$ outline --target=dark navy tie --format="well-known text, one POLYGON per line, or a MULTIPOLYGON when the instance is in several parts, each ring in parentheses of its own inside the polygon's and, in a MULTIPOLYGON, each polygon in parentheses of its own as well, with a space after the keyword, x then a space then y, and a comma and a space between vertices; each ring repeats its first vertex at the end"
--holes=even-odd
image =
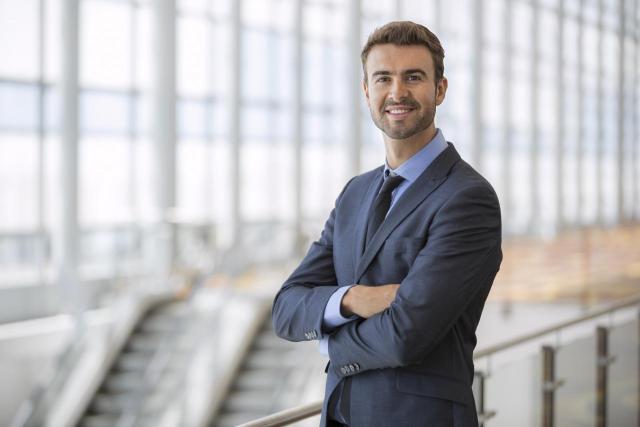
POLYGON ((366 244, 369 244, 376 232, 384 220, 391 205, 391 197, 393 190, 399 186, 404 180, 404 178, 392 172, 384 181, 383 185, 374 202, 369 217, 366 236, 366 244))

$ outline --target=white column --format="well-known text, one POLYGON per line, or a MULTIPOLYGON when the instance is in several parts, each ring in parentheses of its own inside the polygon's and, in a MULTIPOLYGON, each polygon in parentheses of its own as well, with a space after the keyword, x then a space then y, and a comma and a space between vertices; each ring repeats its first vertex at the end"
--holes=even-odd
POLYGON ((359 174, 361 165, 360 157, 362 144, 361 113, 362 69, 360 55, 362 47, 360 38, 361 34, 361 0, 352 0, 348 2, 348 21, 349 25, 347 45, 348 45, 347 60, 347 101, 348 109, 347 113, 348 121, 346 139, 349 148, 348 157, 348 176, 359 174))
POLYGON ((160 240, 159 246, 158 273, 167 274, 172 264, 174 252, 172 231, 169 222, 169 216, 176 203, 176 63, 175 0, 156 0, 153 4, 154 19, 155 77, 153 88, 152 142, 155 149, 155 177, 154 181, 156 198, 156 207, 161 219, 160 240))
POLYGON ((57 280, 60 286, 63 309, 74 312, 79 320, 83 305, 78 274, 78 265, 79 261, 78 252, 79 235, 78 216, 78 147, 79 131, 78 114, 79 76, 79 0, 65 0, 62 4, 62 31, 61 86, 60 90, 62 101, 61 128, 61 176, 61 198, 57 238, 54 242, 54 256, 57 276, 57 280))

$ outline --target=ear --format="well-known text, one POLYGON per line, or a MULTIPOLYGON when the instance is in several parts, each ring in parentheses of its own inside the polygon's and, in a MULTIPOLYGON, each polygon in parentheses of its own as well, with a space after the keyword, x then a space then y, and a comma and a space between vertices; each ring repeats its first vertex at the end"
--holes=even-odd
POLYGON ((436 87, 436 105, 438 106, 444 101, 446 93, 448 86, 448 82, 447 78, 443 76, 438 83, 436 87))

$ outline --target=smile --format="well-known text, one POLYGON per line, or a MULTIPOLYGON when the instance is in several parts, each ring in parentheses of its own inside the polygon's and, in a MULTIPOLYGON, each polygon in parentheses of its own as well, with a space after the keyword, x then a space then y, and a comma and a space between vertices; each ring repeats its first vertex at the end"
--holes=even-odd
POLYGON ((407 116, 410 112, 414 110, 414 108, 402 106, 393 106, 395 107, 385 109, 385 113, 392 117, 397 119, 401 119, 407 116))

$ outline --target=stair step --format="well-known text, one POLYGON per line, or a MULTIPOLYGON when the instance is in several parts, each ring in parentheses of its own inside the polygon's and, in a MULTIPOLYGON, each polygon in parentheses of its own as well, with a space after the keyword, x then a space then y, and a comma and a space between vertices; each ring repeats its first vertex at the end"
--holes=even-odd
POLYGON ((299 368, 301 365, 300 361, 287 355, 288 352, 282 352, 266 350, 256 350, 249 355, 244 365, 244 369, 266 369, 270 370, 287 369, 292 369, 299 368))
POLYGON ((131 337, 127 343, 126 348, 127 351, 138 352, 144 352, 149 353, 156 352, 161 346, 162 348, 164 336, 160 337, 154 334, 136 334, 131 337))
POLYGON ((91 410, 97 414, 103 414, 113 416, 119 416, 123 413, 135 409, 136 404, 133 398, 133 394, 128 393, 116 394, 102 392, 95 396, 91 404, 91 410))
POLYGON ((236 412, 245 413, 249 412, 256 413, 261 413, 265 415, 270 413, 273 405, 272 404, 275 397, 276 390, 273 389, 268 392, 251 390, 247 391, 238 391, 231 393, 225 401, 223 408, 223 412, 236 412))
POLYGON ((166 317, 179 318, 185 317, 193 313, 194 309, 190 302, 179 302, 163 305, 152 310, 148 313, 146 317, 150 318, 158 316, 166 317))
POLYGON ((274 334, 261 334, 256 340, 254 345, 256 349, 267 349, 282 350, 295 349, 297 343, 293 343, 282 339, 278 337, 274 334))
POLYGON ((154 333, 177 334, 184 328, 184 324, 178 320, 168 316, 163 315, 146 318, 138 325, 137 330, 146 333, 154 333))
POLYGON ((111 372, 104 382, 102 388, 105 392, 112 393, 120 393, 131 392, 140 388, 144 381, 144 371, 132 371, 130 372, 111 372))
MULTIPOLYGON (((115 374, 133 374, 145 372, 149 368, 152 363, 160 363, 154 360, 154 354, 146 352, 127 352, 118 358, 114 366, 112 373, 115 374)), ((163 368, 169 371, 174 371, 180 369, 184 362, 181 354, 168 355, 170 359, 162 362, 167 364, 163 368)))
POLYGON ((155 332, 151 333, 137 332, 131 336, 126 345, 125 351, 130 352, 155 352, 159 349, 166 351, 168 350, 172 352, 183 352, 189 349, 193 342, 192 336, 188 334, 172 334, 155 332))
POLYGON ((148 374, 144 371, 112 371, 106 379, 102 387, 102 390, 109 393, 128 393, 133 391, 137 392, 140 390, 163 390, 175 383, 179 379, 180 371, 174 366, 170 366, 159 374, 148 374))
POLYGON ((249 371, 243 371, 236 379, 234 386, 234 390, 259 390, 270 389, 278 382, 281 377, 280 373, 267 370, 251 370, 249 371))
POLYGON ((110 415, 106 414, 94 414, 90 415, 86 415, 83 417, 77 427, 112 427, 116 426, 119 420, 119 416, 110 415))
POLYGON ((151 415, 141 416, 136 422, 131 422, 122 418, 109 415, 88 415, 82 418, 76 427, 116 427, 120 425, 124 426, 147 427, 157 427, 158 423, 156 419, 152 418, 151 415))
POLYGON ((115 364, 115 368, 120 371, 144 371, 151 362, 152 360, 151 354, 147 352, 123 352, 118 358, 115 364))
POLYGON ((255 419, 260 418, 267 415, 261 412, 257 413, 245 412, 241 413, 232 412, 228 413, 223 413, 219 415, 213 424, 213 427, 236 427, 239 425, 255 419))

